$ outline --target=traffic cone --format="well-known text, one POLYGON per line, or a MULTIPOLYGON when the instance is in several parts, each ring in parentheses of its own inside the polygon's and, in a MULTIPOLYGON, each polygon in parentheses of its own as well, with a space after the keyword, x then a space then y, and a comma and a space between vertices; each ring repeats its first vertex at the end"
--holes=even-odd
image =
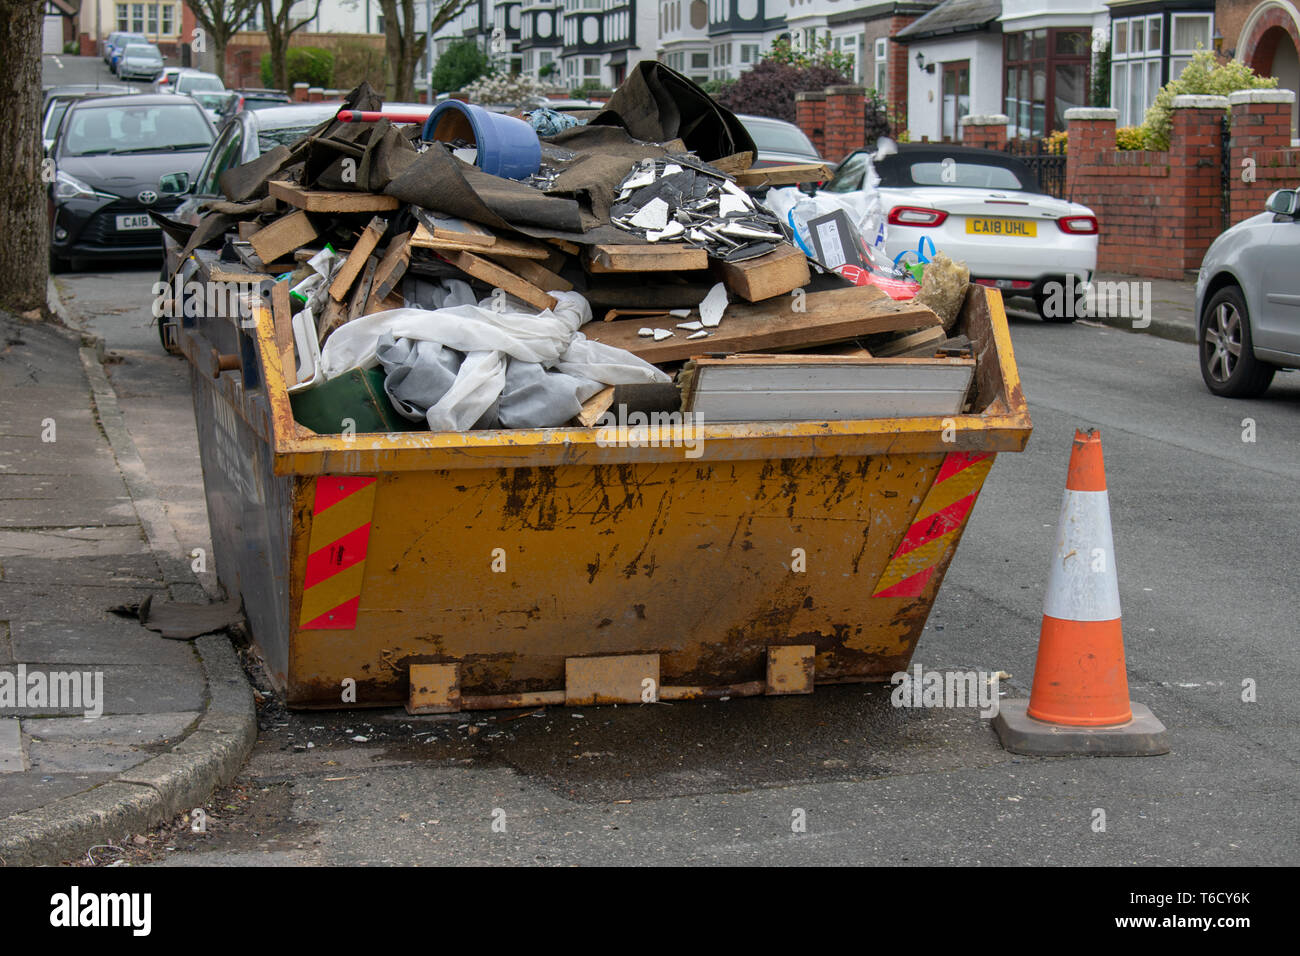
POLYGON ((1167 753, 1166 728, 1146 707, 1129 699, 1119 597, 1101 439, 1096 429, 1075 432, 1066 487, 1057 533, 1057 545, 1047 587, 1035 672, 1030 699, 1001 702, 994 724, 1005 749, 1022 754, 1092 754, 1141 755, 1167 753))

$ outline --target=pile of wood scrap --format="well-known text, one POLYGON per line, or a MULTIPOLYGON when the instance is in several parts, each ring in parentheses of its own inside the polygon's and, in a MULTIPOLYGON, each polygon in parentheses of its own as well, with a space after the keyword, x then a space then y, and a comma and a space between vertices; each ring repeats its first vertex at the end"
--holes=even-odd
MULTIPOLYGON (((339 328, 361 317, 402 307, 437 308, 449 279, 467 283, 475 299, 514 313, 540 312, 556 306, 555 293, 578 292, 592 307, 594 319, 580 330, 590 340, 621 348, 673 375, 686 369, 687 407, 724 416, 746 415, 746 403, 718 397, 736 382, 757 395, 765 378, 777 375, 787 392, 748 405, 748 414, 778 418, 809 413, 815 418, 960 411, 970 378, 970 343, 948 337, 936 312, 915 302, 898 302, 872 286, 855 287, 837 275, 812 269, 805 254, 787 240, 780 224, 755 201, 770 186, 828 178, 824 166, 751 167, 752 153, 734 154, 710 164, 680 149, 630 167, 603 226, 562 238, 553 231, 502 224, 499 208, 428 209, 383 192, 309 186, 311 162, 269 168, 262 196, 219 203, 220 266, 275 281, 272 303, 280 359, 289 385, 300 389, 321 381, 313 358, 339 328), (943 394, 936 402, 872 401, 871 394, 911 387, 916 396, 943 394), (825 390, 857 397, 825 402, 825 390), (893 371, 873 371, 889 362, 893 371)), ((577 421, 586 422, 613 391, 609 388, 591 400, 577 421)), ((386 132, 382 143, 409 143, 386 132)))

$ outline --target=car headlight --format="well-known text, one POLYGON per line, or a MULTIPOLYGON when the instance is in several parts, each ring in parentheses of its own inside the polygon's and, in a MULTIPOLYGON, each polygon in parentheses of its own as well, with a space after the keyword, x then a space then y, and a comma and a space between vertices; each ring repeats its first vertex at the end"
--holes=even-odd
POLYGON ((109 199, 117 198, 97 191, 75 177, 63 171, 57 171, 53 197, 57 200, 66 201, 79 198, 96 199, 94 198, 109 199))

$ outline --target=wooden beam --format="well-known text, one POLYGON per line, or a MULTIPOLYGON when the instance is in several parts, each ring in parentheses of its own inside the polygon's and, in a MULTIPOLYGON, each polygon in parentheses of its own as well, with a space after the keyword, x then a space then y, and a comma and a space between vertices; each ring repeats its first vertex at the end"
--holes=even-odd
POLYGON ((432 235, 422 223, 415 230, 411 238, 411 246, 418 248, 427 248, 437 252, 452 251, 469 251, 479 253, 490 252, 495 255, 506 255, 521 258, 544 260, 551 255, 544 245, 532 241, 501 236, 497 236, 491 245, 486 246, 457 239, 439 238, 432 235))
POLYGON ((345 213, 396 211, 401 205, 396 197, 380 194, 357 192, 308 190, 284 181, 271 181, 267 183, 269 195, 299 209, 311 212, 340 214, 345 213))
POLYGON ((734 176, 737 185, 748 188, 777 185, 793 185, 809 182, 822 182, 831 179, 830 171, 823 163, 795 164, 776 166, 755 167, 734 176))
POLYGON ((316 329, 319 343, 323 345, 325 341, 332 332, 347 321, 348 317, 347 306, 343 303, 332 298, 327 298, 324 308, 318 320, 316 329))
POLYGON ((546 292, 561 291, 571 291, 573 287, 572 283, 534 260, 492 254, 490 258, 546 292))
POLYGON ((367 303, 369 299, 375 273, 379 263, 379 259, 372 255, 367 261, 359 281, 354 290, 348 306, 347 321, 351 321, 363 315, 367 303))
POLYGON ((446 259, 462 271, 492 285, 541 310, 551 309, 556 305, 556 301, 552 296, 501 266, 482 257, 465 251, 450 251, 443 254, 446 259))
POLYGON ((319 233, 305 211, 298 210, 276 220, 253 234, 248 241, 260 262, 268 265, 300 248, 318 237, 319 233))
POLYGON ((805 299, 806 312, 793 312, 790 302, 779 299, 757 304, 732 304, 710 338, 690 341, 683 329, 659 343, 636 334, 643 323, 635 320, 607 323, 598 320, 587 324, 580 329, 589 339, 623 348, 651 363, 671 362, 717 352, 747 352, 804 348, 857 338, 878 332, 909 330, 941 324, 937 315, 928 309, 910 302, 897 302, 875 287, 863 286, 808 293, 805 299))
POLYGON ((584 403, 580 412, 577 417, 581 425, 585 427, 593 427, 601 418, 614 402, 615 386, 607 386, 584 403))
POLYGON ((345 300, 353 283, 362 270, 387 228, 386 221, 376 216, 371 220, 339 269, 330 285, 329 294, 332 299, 341 302, 345 300))
MULTIPOLYGON (((372 305, 385 299, 394 291, 409 265, 410 252, 409 241, 411 233, 407 232, 397 237, 390 243, 375 272, 369 301, 372 305)), ((374 311, 368 304, 367 311, 374 311)))
POLYGON ((271 297, 273 330, 276 347, 286 385, 292 386, 297 383, 297 371, 295 354, 289 279, 273 284, 271 297))
POLYGON ((706 250, 666 244, 596 245, 588 253, 588 265, 593 274, 632 272, 670 272, 706 269, 708 265, 708 256, 706 250))
POLYGON ((812 280, 807 258, 802 252, 786 243, 765 255, 739 262, 713 260, 711 267, 727 286, 728 290, 751 302, 762 301, 806 286, 812 280))

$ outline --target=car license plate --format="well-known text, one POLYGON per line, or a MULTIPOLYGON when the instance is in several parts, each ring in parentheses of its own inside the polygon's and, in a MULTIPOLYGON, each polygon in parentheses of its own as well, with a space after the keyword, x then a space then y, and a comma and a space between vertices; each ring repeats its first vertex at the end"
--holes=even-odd
POLYGON ((158 228, 148 214, 128 214, 116 216, 116 227, 117 231, 151 230, 158 228))
POLYGON ((987 218, 967 218, 966 233, 974 235, 1023 238, 1035 238, 1037 234, 1037 225, 1035 221, 1019 219, 987 218))

